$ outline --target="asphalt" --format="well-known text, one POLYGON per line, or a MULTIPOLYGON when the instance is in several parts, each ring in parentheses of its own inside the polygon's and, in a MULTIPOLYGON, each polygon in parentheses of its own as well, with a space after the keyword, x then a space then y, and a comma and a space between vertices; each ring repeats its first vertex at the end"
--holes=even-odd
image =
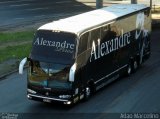
MULTIPOLYGON (((33 29, 33 28, 36 29, 43 24, 51 21, 67 17, 73 15, 88 11, 95 9, 95 4, 96 6, 95 0, 60 0, 62 1, 56 0, 9 0, 1 0, 0 3, 0 17, 1 15, 0 24, 0 32, 7 31, 23 30, 28 28, 33 29)), ((111 0, 104 0, 104 6, 108 6, 112 4, 116 4, 121 3, 123 4, 130 3, 130 0, 122 0, 124 1, 118 0, 115 1, 111 0)), ((140 2, 148 5, 150 1, 146 0, 139 0, 140 2)), ((156 2, 152 4, 160 5, 160 2, 157 0, 156 1, 154 0, 156 2)), ((154 25, 157 24, 157 20, 153 22, 154 25)), ((160 16, 159 14, 158 18, 160 16)))
POLYGON ((83 3, 75 1, 76 0, 60 0, 62 1, 56 0, 13 0, 1 0, 0 3, 0 17, 1 15, 0 24, 0 31, 11 31, 15 29, 25 29, 29 26, 37 28, 39 26, 47 22, 48 22, 62 18, 77 14, 94 9, 90 7, 83 4, 83 3))

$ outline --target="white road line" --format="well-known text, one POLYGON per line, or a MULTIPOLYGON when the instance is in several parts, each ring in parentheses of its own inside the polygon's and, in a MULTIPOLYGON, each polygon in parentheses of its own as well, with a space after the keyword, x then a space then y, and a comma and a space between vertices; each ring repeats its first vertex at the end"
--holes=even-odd
POLYGON ((13 3, 18 2, 23 2, 21 1, 2 1, 4 2, 0 2, 0 4, 11 3, 12 3, 15 2, 13 3))
POLYGON ((41 15, 37 16, 34 16, 35 18, 39 18, 47 16, 45 15, 41 15))
POLYGON ((54 2, 58 4, 66 3, 70 3, 72 1, 61 1, 59 2, 54 2))
POLYGON ((23 2, 25 1, 29 2, 27 1, 36 1, 34 0, 19 0, 23 2))
POLYGON ((14 18, 14 20, 21 20, 26 18, 14 18))
POLYGON ((22 2, 27 1, 25 2, 31 1, 35 1, 33 0, 25 0, 13 1, 9 0, 11 1, 6 1, 0 2, 0 4, 13 3, 22 2))
POLYGON ((17 5, 10 5, 10 7, 18 7, 30 5, 31 4, 21 4, 17 5))
POLYGON ((78 7, 83 5, 73 5, 77 7, 78 7))
POLYGON ((47 7, 45 8, 38 8, 26 9, 24 10, 30 11, 43 10, 50 9, 47 7))
POLYGON ((0 2, 0 4, 13 2, 14 1, 2 1, 4 2, 0 2))

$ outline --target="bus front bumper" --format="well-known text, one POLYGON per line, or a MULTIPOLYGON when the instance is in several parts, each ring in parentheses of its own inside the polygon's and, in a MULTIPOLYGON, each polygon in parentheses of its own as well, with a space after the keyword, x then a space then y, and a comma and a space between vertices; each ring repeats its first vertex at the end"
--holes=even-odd
POLYGON ((64 99, 49 97, 43 96, 32 94, 27 94, 28 99, 33 100, 44 102, 50 103, 55 102, 63 102, 61 103, 66 104, 70 105, 72 102, 72 101, 68 99, 64 99))

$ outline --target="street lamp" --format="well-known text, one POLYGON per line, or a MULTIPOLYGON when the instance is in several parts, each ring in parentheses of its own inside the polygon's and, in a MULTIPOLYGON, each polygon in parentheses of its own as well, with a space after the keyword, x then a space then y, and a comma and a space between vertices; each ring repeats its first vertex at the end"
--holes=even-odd
POLYGON ((96 8, 98 9, 103 7, 103 0, 96 0, 96 8))
POLYGON ((150 8, 152 8, 152 0, 150 0, 150 8))

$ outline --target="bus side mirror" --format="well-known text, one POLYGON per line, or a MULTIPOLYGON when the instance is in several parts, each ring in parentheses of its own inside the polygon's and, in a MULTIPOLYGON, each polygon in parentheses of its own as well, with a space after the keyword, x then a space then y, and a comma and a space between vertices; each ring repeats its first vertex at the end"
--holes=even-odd
POLYGON ((27 57, 26 57, 20 62, 19 67, 19 74, 23 74, 23 70, 24 66, 27 61, 27 57))
POLYGON ((76 66, 77 66, 75 62, 70 69, 69 76, 69 80, 70 82, 74 82, 75 76, 76 66))

